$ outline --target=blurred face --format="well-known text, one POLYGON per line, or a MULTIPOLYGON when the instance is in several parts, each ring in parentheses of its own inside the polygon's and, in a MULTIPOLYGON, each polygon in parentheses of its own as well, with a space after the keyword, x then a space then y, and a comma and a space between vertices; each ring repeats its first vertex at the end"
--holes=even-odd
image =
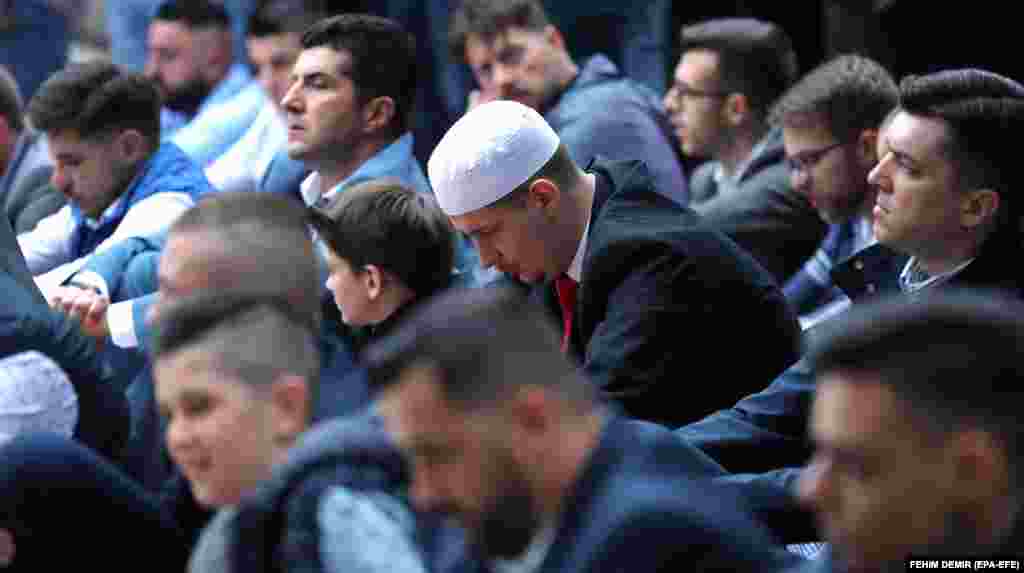
POLYGON ((546 221, 542 210, 530 205, 514 205, 498 206, 492 205, 479 210, 451 218, 451 222, 457 231, 467 234, 473 241, 479 253, 481 266, 485 268, 494 267, 499 271, 516 276, 523 282, 534 283, 553 277, 566 270, 557 268, 550 256, 550 249, 545 248, 550 224, 546 221))
POLYGON ((218 256, 215 251, 216 237, 200 232, 171 232, 168 237, 160 256, 158 268, 158 278, 159 288, 156 302, 150 308, 150 315, 146 319, 153 322, 159 314, 161 307, 174 303, 183 297, 189 296, 205 289, 218 288, 217 280, 223 273, 211 273, 211 262, 218 256))
POLYGON ((121 195, 134 175, 136 168, 134 162, 122 152, 118 135, 83 139, 76 132, 65 130, 48 133, 49 151, 54 164, 51 182, 69 201, 78 206, 87 217, 95 219, 121 195))
POLYGON ((357 272, 348 261, 335 255, 329 248, 324 248, 329 272, 330 273, 325 286, 333 294, 334 300, 341 313, 343 322, 353 326, 362 326, 374 323, 374 304, 371 298, 365 272, 357 272))
POLYGON ((289 33, 260 37, 250 36, 247 41, 248 56, 256 77, 264 90, 275 104, 279 106, 291 84, 291 75, 293 66, 301 50, 300 36, 296 34, 289 33))
POLYGON ((859 157, 858 142, 841 142, 836 140, 824 122, 808 121, 799 126, 784 126, 783 133, 785 151, 791 167, 790 176, 793 189, 807 197, 826 221, 831 224, 843 222, 858 214, 871 198, 871 188, 867 181, 870 157, 859 157))
POLYGON ((915 256, 941 256, 950 242, 961 236, 961 214, 968 195, 961 190, 955 166, 945 149, 947 134, 945 123, 940 120, 915 116, 901 111, 895 115, 885 129, 884 135, 887 152, 869 176, 869 182, 877 187, 876 205, 873 211, 873 232, 879 242, 907 254, 915 256))
POLYGON ((211 86, 204 76, 203 61, 199 52, 203 49, 196 36, 198 32, 192 30, 179 22, 155 20, 149 26, 147 34, 147 59, 144 72, 147 77, 155 81, 163 94, 165 105, 171 109, 188 112, 194 111, 210 91, 211 86))
POLYGON ((548 101, 552 99, 561 89, 559 80, 564 52, 560 37, 552 26, 541 32, 531 31, 513 27, 504 31, 490 42, 475 34, 470 34, 466 41, 466 62, 472 70, 482 92, 492 94, 495 98, 512 100, 541 111, 548 101))
POLYGON ((274 438, 270 421, 273 412, 269 392, 256 388, 220 371, 210 354, 192 346, 155 361, 154 370, 156 397, 161 413, 168 421, 166 438, 170 456, 188 480, 197 501, 205 507, 217 507, 237 504, 245 494, 270 476, 274 460, 274 438))
POLYGON ((718 55, 710 50, 692 50, 684 53, 675 70, 673 84, 664 97, 664 104, 683 151, 686 156, 715 158, 727 134, 722 111, 725 95, 720 92, 718 73, 718 55))
POLYGON ((910 554, 929 554, 962 532, 963 514, 958 509, 957 464, 944 438, 915 424, 906 407, 887 386, 869 379, 854 381, 850 374, 833 373, 820 378, 812 413, 811 433, 816 445, 815 455, 801 477, 799 493, 802 501, 816 509, 825 538, 832 543, 835 555, 855 572, 904 570, 903 559, 910 554))
POLYGON ((464 529, 471 544, 483 558, 516 557, 524 551, 537 528, 536 507, 523 467, 515 458, 506 419, 491 409, 469 412, 452 405, 443 397, 432 369, 413 367, 403 372, 398 382, 382 394, 377 405, 386 428, 412 467, 413 479, 411 490, 412 502, 422 511, 437 512, 453 519, 464 529))
POLYGON ((346 51, 339 52, 327 47, 315 47, 301 52, 292 71, 291 84, 282 101, 288 127, 288 154, 294 159, 309 162, 333 162, 344 159, 360 140, 363 134, 362 107, 357 98, 356 87, 349 75, 351 68, 351 55, 346 51))

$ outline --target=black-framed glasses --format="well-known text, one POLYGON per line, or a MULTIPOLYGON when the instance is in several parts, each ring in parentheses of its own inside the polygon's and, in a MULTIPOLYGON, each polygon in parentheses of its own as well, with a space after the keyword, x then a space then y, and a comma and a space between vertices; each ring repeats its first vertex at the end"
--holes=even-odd
POLYGON ((792 156, 786 157, 785 162, 791 171, 807 173, 831 151, 850 142, 843 141, 815 150, 810 150, 802 152, 792 156))

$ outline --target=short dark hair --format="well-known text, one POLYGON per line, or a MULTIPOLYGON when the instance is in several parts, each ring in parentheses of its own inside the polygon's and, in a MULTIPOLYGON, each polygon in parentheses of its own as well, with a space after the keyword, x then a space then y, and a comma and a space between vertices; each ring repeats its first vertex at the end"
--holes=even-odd
POLYGON ((421 366, 437 371, 443 397, 466 410, 494 405, 518 389, 527 386, 539 386, 552 389, 583 407, 589 407, 596 403, 596 389, 559 350, 560 336, 542 306, 533 302, 518 288, 509 286, 446 291, 419 308, 391 335, 372 344, 364 353, 371 385, 376 392, 394 385, 408 368, 421 366))
POLYGON ((193 232, 211 234, 210 248, 217 249, 219 259, 226 267, 221 271, 209 270, 209 275, 219 277, 224 291, 255 296, 277 296, 288 299, 294 308, 311 324, 320 325, 320 277, 318 264, 309 234, 306 208, 294 200, 271 193, 220 192, 204 196, 172 224, 169 233, 174 234, 193 232))
POLYGON ((311 26, 323 18, 323 14, 319 11, 306 8, 303 1, 295 0, 271 0, 258 7, 249 18, 247 29, 247 36, 260 38, 284 34, 295 34, 300 35, 311 26))
POLYGON ((70 65, 52 75, 40 86, 28 105, 28 115, 34 127, 45 132, 72 130, 83 139, 130 129, 138 130, 156 147, 160 138, 160 114, 161 98, 155 83, 141 75, 123 70, 110 63, 96 62, 70 65))
POLYGON ((302 45, 305 50, 326 45, 337 52, 344 51, 350 53, 352 65, 347 74, 354 83, 358 99, 365 103, 377 97, 389 97, 394 101, 395 109, 392 132, 396 137, 408 130, 411 124, 417 89, 416 66, 416 47, 414 38, 395 21, 385 18, 364 14, 343 14, 319 21, 303 33, 302 45))
POLYGON ((899 92, 896 82, 885 68, 873 60, 857 55, 842 55, 823 64, 806 75, 787 91, 774 105, 771 114, 772 122, 786 126, 807 116, 819 116, 824 119, 830 131, 836 138, 846 141, 869 129, 878 129, 887 115, 896 107, 899 99, 899 92))
POLYGON ((466 0, 452 13, 449 24, 448 44, 450 53, 456 61, 463 61, 465 57, 465 48, 468 36, 475 35, 487 42, 492 41, 508 29, 513 27, 536 32, 544 30, 550 23, 549 19, 540 3, 535 0, 466 0))
POLYGON ((199 348, 212 355, 216 367, 252 386, 266 386, 287 374, 302 376, 309 386, 311 396, 315 395, 320 368, 319 352, 314 331, 301 315, 296 312, 288 300, 279 297, 226 295, 222 293, 202 293, 178 301, 159 314, 154 330, 153 357, 157 360, 190 348, 199 348))
POLYGON ((745 94, 754 110, 765 113, 776 99, 796 80, 799 70, 791 38, 778 26, 772 23, 748 18, 727 18, 709 20, 683 27, 680 32, 680 44, 683 52, 694 50, 708 50, 718 54, 719 91, 745 94))
POLYGON ((1008 208, 1000 210, 1007 214, 1012 208, 1014 196, 1022 182, 1019 154, 1012 145, 1005 144, 1008 134, 1024 134, 1024 86, 1008 78, 981 69, 959 69, 943 71, 927 75, 906 77, 900 83, 900 109, 912 115, 941 119, 946 123, 949 137, 947 148, 963 182, 976 188, 988 188, 998 192, 1008 208))
POLYGON ((966 427, 982 428, 994 434, 1006 447, 1016 482, 1024 487, 1024 424, 1020 415, 1024 402, 1024 362, 1020 353, 1024 345, 1024 305, 1018 300, 991 293, 948 290, 934 292, 912 300, 900 295, 853 308, 842 317, 822 325, 824 331, 808 352, 807 359, 816 373, 835 372, 865 373, 871 376, 850 379, 877 381, 888 387, 937 432, 953 431, 966 427))
POLYGON ((224 29, 230 28, 230 18, 224 7, 219 4, 205 0, 167 0, 160 4, 154 14, 153 19, 167 21, 180 22, 189 28, 195 28, 212 27, 224 29))
POLYGON ((393 274, 419 298, 426 298, 450 286, 454 262, 455 232, 449 220, 431 195, 410 190, 397 181, 382 179, 358 184, 340 193, 324 208, 311 210, 311 222, 333 253, 347 262, 358 272, 366 265, 373 264, 393 274))
POLYGON ((10 129, 16 132, 20 132, 24 126, 23 114, 24 106, 22 95, 17 83, 15 79, 6 66, 0 64, 0 117, 5 119, 10 129))

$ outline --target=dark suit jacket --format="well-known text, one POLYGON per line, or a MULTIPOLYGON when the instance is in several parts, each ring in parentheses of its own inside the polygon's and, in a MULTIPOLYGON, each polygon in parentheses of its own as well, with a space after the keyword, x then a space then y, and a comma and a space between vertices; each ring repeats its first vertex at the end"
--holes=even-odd
POLYGON ((0 290, 4 295, 0 300, 0 358, 26 351, 35 350, 49 357, 63 369, 74 387, 79 402, 79 418, 74 434, 77 440, 111 460, 119 460, 128 437, 129 419, 127 402, 112 372, 105 368, 97 356, 93 341, 79 331, 77 323, 66 319, 63 315, 47 307, 39 297, 15 282, 9 275, 0 273, 0 290))
MULTIPOLYGON (((591 379, 630 416, 676 427, 700 418, 765 386, 798 358, 800 327, 770 275, 749 255, 722 234, 699 224, 694 212, 656 193, 643 161, 612 161, 596 160, 588 169, 598 177, 573 325, 571 348, 591 379), (695 369, 714 373, 712 377, 691 377, 695 369)), ((557 318, 561 315, 553 285, 544 286, 546 302, 557 318)))
POLYGON ((710 225, 726 234, 749 252, 783 285, 815 252, 825 235, 828 227, 805 196, 791 189, 789 168, 785 164, 781 128, 767 133, 759 147, 760 152, 751 157, 739 176, 738 182, 734 185, 719 186, 714 177, 717 162, 707 162, 695 171, 690 182, 693 209, 710 225))
POLYGON ((554 540, 537 572, 590 572, 720 571, 724 572, 777 571, 781 565, 795 563, 795 557, 776 547, 773 539, 749 517, 743 501, 711 483, 708 479, 721 471, 711 461, 663 428, 647 423, 612 417, 606 425, 599 443, 564 502, 565 510, 558 524, 554 540))

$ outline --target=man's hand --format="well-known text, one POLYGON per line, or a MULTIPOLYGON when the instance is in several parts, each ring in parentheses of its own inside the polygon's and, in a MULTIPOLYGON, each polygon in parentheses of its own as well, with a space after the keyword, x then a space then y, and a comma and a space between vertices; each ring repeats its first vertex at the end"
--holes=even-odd
POLYGON ((106 314, 110 304, 109 298, 95 291, 71 286, 67 286, 55 290, 50 300, 50 305, 68 316, 79 321, 82 331, 94 339, 101 349, 110 332, 106 314))

